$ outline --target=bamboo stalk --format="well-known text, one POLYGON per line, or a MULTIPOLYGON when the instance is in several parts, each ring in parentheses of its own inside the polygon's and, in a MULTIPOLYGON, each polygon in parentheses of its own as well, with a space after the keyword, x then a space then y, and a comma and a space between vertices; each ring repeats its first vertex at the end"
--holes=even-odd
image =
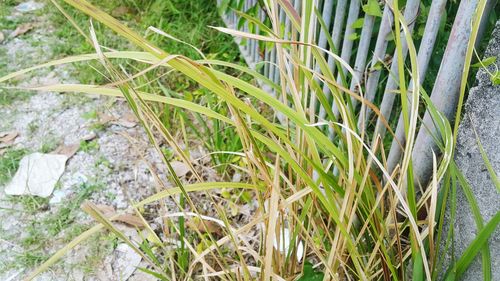
MULTIPOLYGON (((325 28, 329 28, 331 24, 333 13, 333 7, 334 1, 324 1, 323 5, 322 18, 324 22, 325 28)), ((319 26, 320 31, 319 32, 319 37, 317 45, 321 48, 326 49, 327 47, 327 37, 326 33, 330 30, 325 31, 319 26)), ((311 98, 311 102, 310 106, 316 112, 317 103, 317 99, 314 93, 311 98)), ((320 73, 320 67, 317 63, 315 66, 315 71, 320 73)), ((315 78, 316 82, 320 83, 319 78, 315 78)), ((320 113, 322 109, 323 111, 323 107, 320 107, 320 113)), ((322 54, 324 57, 324 52, 320 51, 322 54)), ((311 117, 315 119, 315 115, 311 117)), ((321 112, 320 117, 321 119, 321 112)))
MULTIPOLYGON (((471 23, 475 13, 479 0, 461 1, 457 14, 448 42, 438 74, 430 98, 434 105, 446 118, 451 119, 455 112, 458 100, 460 84, 462 72, 465 62, 463 57, 466 51, 471 32, 471 23)), ((427 109, 418 133, 412 153, 413 162, 414 180, 415 186, 425 186, 431 174, 432 166, 432 153, 439 150, 432 136, 437 136, 438 132, 428 110, 427 109)))
MULTIPOLYGON (((375 96, 381 72, 373 69, 378 62, 384 59, 388 43, 386 39, 391 32, 393 17, 391 7, 386 2, 384 9, 382 20, 378 34, 375 48, 373 52, 371 63, 371 69, 368 70, 368 79, 365 90, 365 97, 367 101, 372 102, 375 96)), ((371 112, 369 108, 362 107, 358 121, 358 128, 362 131, 365 127, 365 125, 371 112)))
MULTIPOLYGON (((424 80, 426 75, 430 59, 431 58, 439 29, 439 23, 445 11, 447 0, 437 0, 432 2, 425 28, 423 37, 420 46, 418 56, 419 73, 420 81, 424 80)), ((392 142, 387 162, 388 168, 389 171, 393 171, 397 163, 399 162, 402 151, 400 145, 406 143, 404 126, 402 113, 401 112, 397 125, 395 134, 396 138, 392 142)), ((413 87, 413 81, 410 81, 409 87, 409 91, 412 91, 413 87)))
MULTIPOLYGON (((345 17, 347 9, 347 0, 339 0, 336 8, 335 15, 335 19, 333 28, 332 33, 332 41, 335 46, 330 46, 330 49, 336 49, 338 53, 342 30, 344 25, 345 17)), ((335 60, 332 56, 328 56, 328 67, 331 69, 332 73, 335 73, 335 60)), ((331 99, 331 93, 327 85, 323 85, 323 91, 330 101, 331 99)), ((321 119, 326 115, 326 110, 322 107, 319 114, 321 119)))
MULTIPOLYGON (((393 54, 389 77, 383 94, 383 99, 380 108, 381 115, 387 120, 389 120, 392 111, 394 99, 396 95, 395 90, 397 90, 399 82, 395 79, 399 76, 398 61, 398 57, 396 52, 393 54)), ((415 0, 411 0, 407 2, 405 9, 404 17, 406 22, 409 26, 408 27, 409 32, 412 33, 414 28, 419 9, 420 1, 415 0)), ((382 119, 379 115, 374 131, 372 145, 372 147, 379 135, 383 139, 386 129, 382 121, 382 119)), ((403 57, 405 59, 408 51, 408 45, 402 33, 401 37, 403 57)))

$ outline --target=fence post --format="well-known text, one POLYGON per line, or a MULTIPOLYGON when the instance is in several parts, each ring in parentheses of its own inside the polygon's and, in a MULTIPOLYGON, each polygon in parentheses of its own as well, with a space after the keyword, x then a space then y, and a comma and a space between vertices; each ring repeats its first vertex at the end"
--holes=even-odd
MULTIPOLYGON (((478 0, 461 1, 456 17, 436 80, 430 98, 436 108, 449 120, 454 115, 458 100, 461 77, 465 61, 464 58, 471 33, 472 21, 478 4, 478 0)), ((432 167, 432 157, 433 151, 438 153, 438 148, 432 137, 437 135, 437 130, 434 125, 430 113, 426 111, 413 148, 412 154, 414 178, 414 182, 417 187, 420 183, 424 188, 430 176, 432 167)))

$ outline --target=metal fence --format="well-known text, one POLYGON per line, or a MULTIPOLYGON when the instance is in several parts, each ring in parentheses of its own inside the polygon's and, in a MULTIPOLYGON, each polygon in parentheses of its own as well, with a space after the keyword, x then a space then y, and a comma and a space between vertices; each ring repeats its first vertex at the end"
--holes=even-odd
MULTIPOLYGON (((316 6, 328 31, 337 52, 328 47, 327 36, 319 23, 314 41, 319 47, 330 49, 353 67, 357 79, 351 78, 350 90, 355 90, 356 81, 364 81, 364 95, 367 100, 376 104, 385 120, 393 119, 395 136, 387 156, 387 164, 390 172, 400 161, 402 153, 401 145, 405 143, 405 132, 402 112, 393 112, 395 99, 394 91, 399 89, 397 53, 388 50, 389 37, 392 33, 394 21, 391 1, 386 2, 381 16, 373 16, 364 12, 363 7, 368 1, 352 0, 329 0, 317 1, 316 6), (388 64, 389 71, 376 67, 381 61, 388 64), (359 32, 354 25, 360 17, 364 18, 359 32), (381 75, 385 71, 385 81, 381 81, 381 75), (379 30, 376 35, 373 30, 379 30)), ((450 120, 454 116, 458 102, 459 92, 466 51, 471 34, 472 22, 481 1, 475 0, 462 0, 455 15, 445 15, 455 17, 443 55, 439 58, 440 64, 430 97, 436 108, 450 120)), ((447 4, 447 0, 433 0, 426 11, 426 16, 421 15, 422 2, 415 0, 407 0, 404 9, 404 18, 410 32, 414 34, 414 27, 418 21, 425 21, 418 31, 420 35, 417 60, 420 81, 424 81, 432 58, 435 63, 435 46, 447 4)), ((437 131, 428 111, 424 113, 412 153, 415 180, 426 181, 430 176, 432 165, 432 151, 439 151, 433 138, 437 131)), ((241 40, 236 38, 242 54, 249 66, 255 69, 259 62, 265 62, 258 70, 272 81, 278 83, 279 79, 277 64, 276 48, 271 44, 260 44, 254 40, 241 40)), ((234 11, 238 10, 244 12, 253 11, 262 22, 267 16, 265 11, 259 4, 259 0, 231 0, 232 5, 222 15, 223 19, 228 27, 258 34, 258 27, 250 30, 249 24, 234 11)), ((281 7, 278 15, 285 31, 283 37, 288 37, 293 29, 290 20, 281 7)), ((487 19, 487 13, 497 5, 495 0, 486 1, 486 6, 477 38, 481 38, 487 19)), ((386 129, 381 118, 376 119, 373 131, 373 138, 385 135, 386 129)), ((301 15, 302 0, 280 0, 281 5, 289 4, 301 15)), ((338 82, 342 73, 347 74, 345 69, 338 70, 332 57, 328 55, 328 64, 333 73, 337 72, 338 82)), ((369 109, 364 116, 359 118, 359 127, 371 118, 369 109)), ((403 39, 403 57, 406 58, 408 47, 403 39)), ((325 117, 325 108, 319 108, 318 113, 319 118, 325 117)), ((332 103, 333 114, 339 115, 336 106, 332 103)), ((218 0, 219 5, 227 5, 228 1, 218 0)), ((413 80, 406 87, 412 90, 413 80)), ((328 87, 324 86, 324 92, 328 95, 328 87)), ((274 94, 270 88, 270 94, 274 94)))

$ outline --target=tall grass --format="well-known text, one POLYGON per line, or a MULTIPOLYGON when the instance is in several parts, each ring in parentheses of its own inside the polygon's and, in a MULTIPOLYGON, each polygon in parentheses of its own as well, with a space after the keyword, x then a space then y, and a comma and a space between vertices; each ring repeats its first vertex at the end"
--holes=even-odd
MULTIPOLYGON (((175 201, 181 212, 169 213, 162 209, 163 223, 161 233, 153 230, 143 218, 149 236, 140 245, 130 241, 113 224, 114 217, 106 217, 90 202, 83 209, 99 223, 78 237, 27 277, 31 279, 51 266, 67 252, 96 232, 106 229, 113 232, 142 256, 149 265, 142 270, 162 280, 218 279, 223 280, 416 280, 436 280, 446 274, 446 278, 457 279, 473 258, 484 246, 486 240, 499 222, 499 214, 486 225, 477 217, 481 230, 478 237, 462 257, 448 268, 441 269, 440 240, 445 239, 443 232, 443 217, 448 195, 453 197, 460 174, 453 162, 453 132, 447 119, 436 110, 420 85, 416 50, 406 23, 398 8, 398 1, 394 1, 395 46, 399 61, 399 89, 404 115, 406 142, 402 160, 394 171, 388 171, 385 161, 385 149, 380 138, 369 144, 369 132, 358 128, 358 121, 367 107, 379 116, 379 109, 364 98, 363 87, 351 67, 336 54, 314 45, 318 21, 314 0, 304 0, 301 15, 284 1, 261 1, 269 16, 265 23, 249 14, 244 17, 260 27, 261 33, 255 34, 219 27, 218 31, 249 40, 257 40, 275 48, 278 59, 279 83, 272 82, 255 71, 239 65, 205 58, 198 60, 166 52, 98 8, 83 0, 64 1, 105 25, 143 50, 139 52, 113 51, 104 53, 94 30, 90 27, 90 37, 97 53, 70 57, 28 69, 0 78, 2 82, 37 68, 80 61, 98 60, 106 69, 113 83, 102 85, 46 85, 34 90, 91 93, 125 98, 143 126, 151 142, 161 155, 174 187, 166 188, 167 183, 157 182, 163 191, 130 206, 139 217, 142 206, 169 198, 175 201), (191 162, 190 157, 155 111, 155 104, 165 105, 167 109, 176 108, 184 113, 179 120, 180 124, 206 123, 200 130, 210 133, 214 153, 237 156, 239 161, 232 161, 220 172, 229 174, 228 167, 245 173, 246 183, 205 182, 191 162), (440 145, 442 157, 434 157, 432 178, 426 189, 419 192, 412 179, 411 152, 415 137, 421 103, 432 114, 440 134, 435 136, 440 145), (133 82, 157 67, 183 75, 203 87, 202 95, 208 97, 194 102, 185 96, 164 96, 161 84, 156 92, 144 92, 133 82), (258 207, 249 222, 238 226, 226 216, 229 211, 219 205, 212 191, 221 189, 250 192, 258 207), (158 143, 164 140, 190 169, 196 182, 187 184, 178 178, 158 143), (135 74, 124 73, 112 62, 117 58, 144 63, 149 65, 135 74), (192 195, 202 192, 215 206, 217 217, 210 217, 193 202, 192 195), (328 65, 327 57, 333 57, 338 65, 337 69, 346 69, 345 77, 358 85, 357 92, 349 90, 346 80, 337 83, 337 75, 328 65), (266 85, 261 87, 252 81, 220 71, 218 66, 229 68, 232 73, 244 73, 266 85), (278 17, 281 8, 292 23, 291 31, 284 30, 278 17), (185 229, 185 219, 198 219, 203 228, 185 229), (220 234, 201 231, 213 223, 222 229, 220 234), (406 66, 402 51, 403 40, 407 45, 409 58, 406 66), (324 117, 317 115, 316 103, 325 109, 324 117), (333 113, 327 92, 336 105, 339 113, 333 113), (411 92, 405 86, 411 78, 414 86, 411 92), (271 95, 262 88, 274 89, 277 95, 271 95), (351 101, 357 101, 362 109, 356 109, 351 101)), ((490 258, 486 255, 482 260, 488 264, 490 258)), ((387 131, 392 132, 386 121, 387 131)), ((186 146, 190 143, 184 136, 186 146)))

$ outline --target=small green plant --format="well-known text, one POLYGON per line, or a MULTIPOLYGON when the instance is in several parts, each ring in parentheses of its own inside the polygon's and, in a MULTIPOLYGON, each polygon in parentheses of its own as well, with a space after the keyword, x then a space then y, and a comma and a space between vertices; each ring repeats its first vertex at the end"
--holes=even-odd
POLYGON ((54 236, 58 234, 69 225, 71 225, 73 222, 77 213, 80 212, 80 206, 84 200, 88 199, 94 192, 102 188, 102 186, 98 185, 83 184, 78 187, 76 195, 59 208, 58 208, 57 212, 52 215, 43 221, 42 225, 43 224, 50 236, 54 236))
POLYGON ((0 157, 0 185, 4 184, 10 180, 18 169, 20 160, 29 152, 25 149, 9 149, 3 153, 0 157))
POLYGON ((39 128, 39 126, 36 120, 31 121, 28 125, 28 132, 30 136, 33 136, 39 128))
POLYGON ((86 153, 92 153, 98 150, 99 149, 99 145, 97 140, 93 140, 89 141, 82 140, 80 143, 80 150, 86 153))
POLYGON ((324 276, 324 273, 320 272, 314 270, 312 264, 308 263, 307 263, 304 265, 303 274, 297 281, 319 281, 323 280, 324 276))
POLYGON ((8 200, 13 203, 18 203, 22 205, 22 211, 27 213, 30 214, 34 214, 38 211, 43 211, 47 209, 48 205, 49 199, 36 196, 26 195, 22 195, 20 196, 10 196, 9 195, 8 200))
POLYGON ((17 265, 13 267, 18 269, 22 269, 23 267, 27 267, 29 268, 37 266, 49 257, 49 255, 48 254, 44 254, 42 250, 37 249, 37 250, 26 251, 15 256, 15 258, 17 265))
POLYGON ((43 142, 41 146, 39 151, 42 153, 48 153, 53 151, 57 148, 60 143, 60 140, 54 136, 47 136, 43 142))
POLYGON ((98 158, 95 162, 95 167, 98 167, 103 166, 111 169, 112 165, 108 159, 104 156, 102 155, 98 157, 98 158))
POLYGON ((97 110, 91 110, 93 111, 85 112, 86 113, 82 114, 82 118, 84 118, 86 120, 95 120, 99 117, 98 116, 97 110))
MULTIPOLYGON (((60 237, 67 243, 85 231, 87 227, 75 222, 76 217, 81 213, 80 206, 84 200, 88 199, 95 192, 100 190, 104 187, 99 184, 83 184, 76 188, 76 193, 69 198, 64 200, 58 207, 55 207, 55 211, 50 211, 53 207, 49 206, 49 198, 42 198, 35 196, 10 196, 9 201, 22 204, 23 210, 29 214, 37 214, 42 219, 30 221, 25 229, 25 234, 19 242, 22 247, 27 250, 15 255, 15 264, 7 264, 6 267, 25 268, 30 268, 38 265, 46 259, 48 254, 45 250, 47 246, 51 245, 56 237, 63 233, 65 237, 60 237)), ((101 247, 102 242, 97 246, 92 246, 94 242, 96 243, 100 241, 89 241, 92 250, 97 254, 97 248, 101 247)), ((102 258, 103 254, 93 258, 98 258, 102 258)))

